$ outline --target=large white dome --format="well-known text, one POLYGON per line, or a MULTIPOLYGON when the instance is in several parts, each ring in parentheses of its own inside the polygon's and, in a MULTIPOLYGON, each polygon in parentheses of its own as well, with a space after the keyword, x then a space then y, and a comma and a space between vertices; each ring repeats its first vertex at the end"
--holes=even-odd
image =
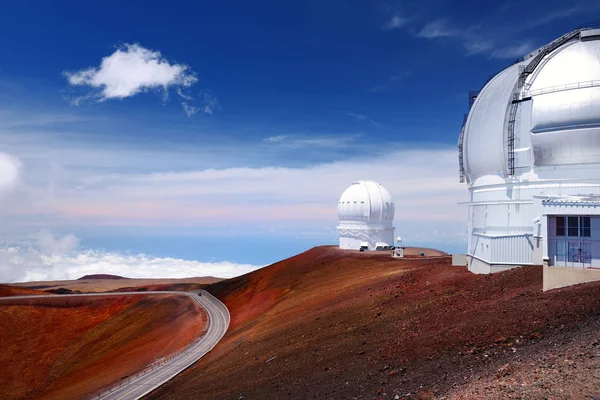
POLYGON ((519 179, 520 175, 527 174, 541 166, 556 166, 600 163, 600 29, 591 29, 573 32, 541 49, 501 72, 489 81, 477 96, 466 120, 459 144, 462 148, 462 172, 469 183, 478 187, 477 179, 491 174, 504 178, 519 179), (537 54, 544 55, 535 59, 537 54))
POLYGON ((340 239, 340 248, 357 250, 366 244, 371 251, 383 244, 388 245, 393 245, 394 231, 393 223, 395 211, 394 203, 391 194, 380 184, 373 181, 357 181, 345 190, 338 201, 338 213, 340 221, 338 228, 340 239))
POLYGON ((591 265, 600 269, 600 149, 600 29, 581 28, 564 35, 507 68, 492 78, 479 93, 469 96, 473 101, 459 138, 459 165, 461 176, 468 183, 469 197, 467 203, 467 259, 469 271, 483 273, 495 272, 517 266, 546 264, 567 266, 567 262, 591 265), (563 232, 560 225, 566 220, 571 229, 563 232))
POLYGON ((340 221, 356 221, 357 223, 380 224, 384 224, 391 225, 393 221, 395 212, 395 208, 393 200, 389 192, 379 183, 372 181, 358 181, 345 190, 341 196, 338 203, 338 213, 340 221))

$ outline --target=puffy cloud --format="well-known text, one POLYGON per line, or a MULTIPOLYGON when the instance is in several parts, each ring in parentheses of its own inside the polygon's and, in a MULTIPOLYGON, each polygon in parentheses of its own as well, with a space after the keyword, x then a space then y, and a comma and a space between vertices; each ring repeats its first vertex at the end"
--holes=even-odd
POLYGON ((64 254, 73 251, 78 247, 79 240, 74 234, 70 234, 60 237, 56 237, 45 229, 34 236, 37 240, 38 245, 42 254, 64 254))
POLYGON ((21 168, 21 163, 18 158, 6 153, 0 153, 0 194, 5 193, 14 189, 17 184, 19 180, 21 168))
POLYGON ((165 95, 170 87, 188 87, 197 82, 197 78, 187 65, 172 63, 162 57, 160 52, 147 49, 137 44, 125 44, 109 56, 103 58, 99 66, 75 72, 66 72, 64 73, 70 85, 79 86, 88 86, 96 90, 87 96, 102 100, 117 98, 120 99, 136 95, 141 92, 153 89, 164 89, 165 95))
POLYGON ((132 255, 115 252, 106 252, 95 250, 82 250, 77 247, 78 239, 72 235, 55 237, 47 231, 37 236, 37 240, 18 243, 0 243, 0 281, 7 283, 25 281, 39 281, 76 279, 89 274, 110 274, 133 278, 178 278, 211 276, 229 278, 249 272, 262 267, 248 264, 238 264, 230 262, 202 262, 178 259, 167 257, 153 257, 143 254, 132 255))

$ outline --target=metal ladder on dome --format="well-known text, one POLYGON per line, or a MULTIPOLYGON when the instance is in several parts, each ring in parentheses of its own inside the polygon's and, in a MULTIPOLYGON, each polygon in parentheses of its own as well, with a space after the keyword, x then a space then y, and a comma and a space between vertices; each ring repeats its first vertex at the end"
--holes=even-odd
POLYGON ((575 37, 578 36, 583 29, 579 28, 566 34, 553 41, 540 49, 539 53, 531 60, 521 73, 519 77, 518 84, 518 88, 521 89, 525 84, 527 77, 535 71, 544 57, 564 44, 575 37))
POLYGON ((515 128, 518 109, 519 104, 523 101, 529 100, 532 97, 522 97, 522 90, 525 85, 526 79, 534 72, 541 62, 544 57, 572 39, 578 36, 582 30, 587 28, 579 28, 558 38, 540 49, 537 55, 533 57, 531 61, 520 71, 518 80, 513 91, 512 101, 511 101, 508 112, 507 133, 507 147, 508 151, 507 164, 509 176, 515 176, 515 153, 514 149, 515 139, 515 128))
POLYGON ((460 133, 458 142, 459 158, 459 175, 460 183, 464 183, 465 181, 466 173, 465 175, 464 162, 463 150, 464 134, 465 128, 468 117, 469 114, 464 114, 464 117, 462 127, 460 133))

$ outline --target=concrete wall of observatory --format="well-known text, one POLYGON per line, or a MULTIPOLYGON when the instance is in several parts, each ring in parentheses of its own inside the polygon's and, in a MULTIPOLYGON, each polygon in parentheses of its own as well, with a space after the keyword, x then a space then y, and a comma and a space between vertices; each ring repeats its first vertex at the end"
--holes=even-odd
POLYGON ((360 230, 362 229, 351 230, 345 229, 343 230, 339 230, 339 245, 340 249, 351 250, 359 250, 363 242, 367 242, 369 246, 369 250, 375 250, 377 242, 383 242, 389 245, 394 245, 394 229, 379 230, 367 229, 360 230))
POLYGON ((591 282, 600 281, 600 269, 588 269, 564 267, 544 266, 543 273, 543 289, 544 291, 578 284, 591 282))
POLYGON ((486 262, 471 256, 467 256, 467 266, 469 271, 476 274, 487 274, 505 271, 515 268, 521 267, 521 265, 491 265, 486 262))

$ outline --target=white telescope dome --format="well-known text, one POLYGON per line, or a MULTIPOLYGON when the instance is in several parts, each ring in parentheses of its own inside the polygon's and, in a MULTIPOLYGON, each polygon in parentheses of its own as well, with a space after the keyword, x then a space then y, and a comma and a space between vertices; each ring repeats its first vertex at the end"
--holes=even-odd
POLYGON ((533 53, 521 61, 510 66, 492 78, 477 95, 465 123, 460 145, 463 150, 463 173, 468 183, 480 186, 477 178, 493 175, 503 178, 521 175, 539 167, 590 164, 600 163, 600 65, 600 29, 572 32, 572 37, 558 45, 552 43, 533 53), (533 66, 532 62, 536 54, 546 54, 533 66), (511 118, 511 108, 514 104, 515 114, 511 118), (527 66, 533 71, 522 73, 527 66), (514 150, 510 148, 511 136, 514 150))
POLYGON ((338 212, 340 220, 349 221, 354 221, 362 223, 387 223, 391 224, 394 218, 395 210, 394 203, 390 194, 385 188, 378 183, 373 181, 358 181, 345 190, 339 199, 338 208, 338 212))
POLYGON ((466 181, 468 188, 468 201, 463 203, 467 208, 467 262, 469 270, 479 273, 497 272, 518 266, 547 264, 553 266, 590 265, 600 269, 600 247, 584 244, 576 249, 582 254, 578 260, 575 254, 577 240, 596 243, 600 238, 600 28, 596 26, 576 29, 540 48, 492 77, 479 92, 470 93, 469 111, 459 137, 459 169, 462 181, 466 181), (562 233, 564 220, 571 229, 562 233), (597 229, 595 234, 590 234, 589 229, 597 229))
POLYGON ((379 183, 372 181, 359 181, 354 183, 343 192, 338 203, 338 213, 340 221, 338 228, 340 236, 340 248, 357 250, 366 245, 371 250, 384 245, 393 245, 393 223, 395 212, 395 206, 391 194, 379 183))

